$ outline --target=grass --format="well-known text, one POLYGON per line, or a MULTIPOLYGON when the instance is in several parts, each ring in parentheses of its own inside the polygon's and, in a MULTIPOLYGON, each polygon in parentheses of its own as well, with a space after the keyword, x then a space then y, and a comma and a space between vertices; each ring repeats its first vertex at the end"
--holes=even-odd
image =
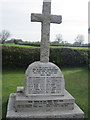
MULTIPOLYGON (((86 47, 71 47, 59 46, 50 46, 50 48, 68 48, 81 50, 88 50, 90 48, 86 47)), ((10 46, 23 47, 38 48, 40 48, 35 46, 24 45, 12 44, 5 44, 3 45, 10 46)))
MULTIPOLYGON (((65 82, 65 87, 71 94, 75 99, 75 101, 84 112, 85 114, 85 118, 89 117, 88 116, 88 69, 85 67, 80 67, 78 68, 63 68, 61 69, 63 74, 64 74, 65 82)), ((3 73, 2 82, 3 92, 2 97, 3 97, 2 101, 3 109, 3 119, 5 118, 6 114, 7 105, 10 93, 15 93, 16 91, 17 86, 23 86, 24 84, 24 80, 25 70, 23 69, 19 70, 21 69, 3 69, 3 73)))
POLYGON ((85 117, 88 118, 88 69, 86 68, 73 68, 67 69, 68 68, 64 69, 62 70, 64 71, 62 71, 64 75, 65 79, 65 86, 66 86, 65 88, 70 92, 68 93, 72 93, 71 94, 75 99, 75 101, 78 105, 84 112, 85 113, 85 117))
POLYGON ((67 48, 80 50, 88 50, 90 48, 86 47, 72 47, 60 46, 51 46, 51 48, 67 48))
POLYGON ((3 44, 6 46, 10 46, 23 47, 27 47, 34 48, 38 48, 38 47, 26 45, 22 45, 14 44, 3 44))

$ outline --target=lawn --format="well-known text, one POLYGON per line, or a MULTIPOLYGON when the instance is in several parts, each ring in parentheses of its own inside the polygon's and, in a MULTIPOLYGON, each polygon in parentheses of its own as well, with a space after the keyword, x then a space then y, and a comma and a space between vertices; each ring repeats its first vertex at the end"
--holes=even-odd
MULTIPOLYGON (((85 114, 85 118, 89 117, 88 116, 88 68, 84 67, 79 67, 77 68, 63 68, 61 69, 63 74, 64 74, 65 82, 65 87, 71 94, 75 99, 75 101, 84 112, 85 114)), ((23 86, 24 84, 24 78, 25 70, 23 69, 3 69, 2 85, 3 89, 2 96, 3 97, 2 101, 3 109, 3 120, 4 120, 4 119, 6 115, 7 102, 8 102, 10 92, 11 93, 15 93, 16 91, 17 86, 23 86)))

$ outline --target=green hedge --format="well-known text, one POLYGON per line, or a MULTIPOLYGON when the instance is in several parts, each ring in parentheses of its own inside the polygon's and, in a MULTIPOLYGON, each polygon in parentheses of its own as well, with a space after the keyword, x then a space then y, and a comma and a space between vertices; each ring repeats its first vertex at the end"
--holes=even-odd
MULTIPOLYGON (((39 61, 40 59, 40 48, 26 48, 11 46, 2 46, 2 66, 5 67, 18 67, 16 68, 21 67, 21 68, 23 67, 27 68, 29 64, 34 63, 32 62, 39 61)), ((64 66, 71 66, 69 67, 78 66, 87 65, 88 61, 88 51, 83 50, 85 51, 83 51, 66 48, 52 48, 50 51, 50 62, 52 62, 59 66, 59 67, 64 66)))
POLYGON ((35 61, 38 61, 39 59, 40 51, 39 53, 40 50, 39 49, 25 48, 21 47, 7 46, 3 46, 2 49, 2 63, 3 67, 7 67, 5 66, 10 67, 16 67, 14 66, 19 67, 26 67, 31 63, 35 61))
POLYGON ((19 45, 24 45, 33 46, 40 47, 40 42, 34 42, 36 43, 32 42, 25 42, 21 43, 16 43, 19 45))
POLYGON ((51 49, 51 51, 50 60, 54 62, 53 63, 57 64, 59 66, 71 66, 69 67, 77 66, 81 66, 88 65, 88 50, 78 50, 67 48, 63 48, 59 49, 58 48, 54 49, 51 49))

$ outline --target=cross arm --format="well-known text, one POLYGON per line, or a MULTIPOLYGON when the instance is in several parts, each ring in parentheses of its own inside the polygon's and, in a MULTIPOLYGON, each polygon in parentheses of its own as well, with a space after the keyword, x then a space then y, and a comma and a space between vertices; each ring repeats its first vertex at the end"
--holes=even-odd
POLYGON ((31 21, 34 22, 42 22, 42 14, 40 14, 32 13, 31 16, 31 21))
POLYGON ((51 19, 50 17, 51 21, 51 23, 55 23, 60 24, 62 21, 62 16, 58 15, 51 15, 51 19))

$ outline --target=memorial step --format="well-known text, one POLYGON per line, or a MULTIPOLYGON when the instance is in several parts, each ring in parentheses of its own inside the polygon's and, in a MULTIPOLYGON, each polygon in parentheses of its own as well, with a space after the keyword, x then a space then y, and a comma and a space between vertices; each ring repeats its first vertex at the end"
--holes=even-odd
MULTIPOLYGON (((24 96, 24 94, 22 93, 18 93, 16 94, 15 107, 17 110, 18 111, 29 111, 27 110, 32 111, 36 111, 34 110, 38 111, 36 110, 43 111, 41 110, 45 111, 50 110, 48 111, 58 110, 56 109, 61 110, 70 110, 74 109, 74 104, 75 100, 65 89, 64 92, 64 96, 56 95, 57 94, 53 95, 31 95, 28 97, 24 96)), ((17 88, 20 89, 20 88, 21 87, 17 88)))
POLYGON ((35 111, 36 112, 32 111, 25 111, 27 112, 23 111, 18 111, 20 112, 16 111, 15 106, 15 98, 16 94, 10 94, 9 103, 8 101, 8 106, 7 117, 6 115, 7 119, 8 120, 17 120, 15 119, 20 120, 20 119, 25 120, 29 120, 37 118, 41 119, 39 118, 60 118, 58 119, 62 118, 61 119, 63 118, 67 120, 67 118, 71 120, 71 118, 75 120, 76 118, 79 119, 77 118, 81 119, 80 118, 83 120, 84 118, 84 114, 82 110, 74 103, 74 109, 72 110, 65 110, 61 111, 57 109, 58 110, 55 110, 51 111, 53 112, 49 111, 44 112, 46 111, 40 111, 38 110, 37 112, 35 111))

